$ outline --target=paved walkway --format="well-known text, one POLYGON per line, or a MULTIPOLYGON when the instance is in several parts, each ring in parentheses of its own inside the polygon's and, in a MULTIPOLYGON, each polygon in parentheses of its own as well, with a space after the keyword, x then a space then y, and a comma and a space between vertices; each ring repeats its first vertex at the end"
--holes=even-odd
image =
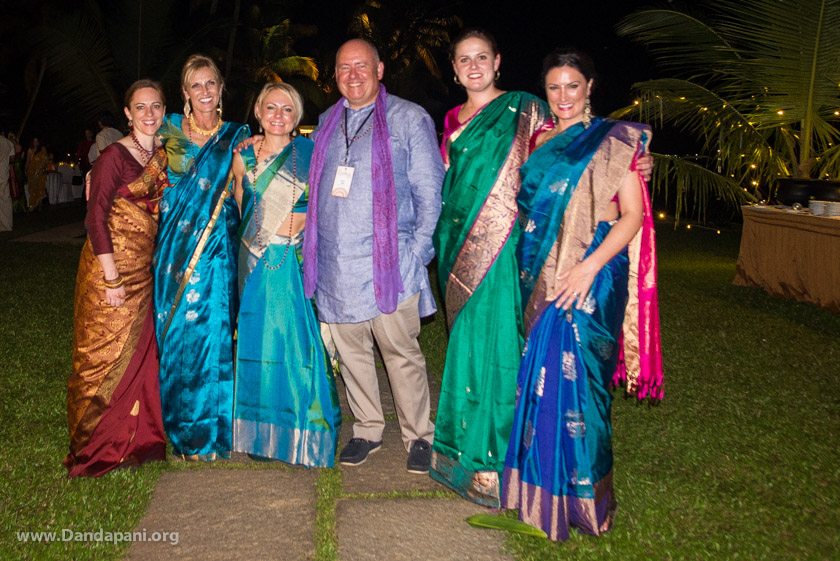
MULTIPOLYGON (((178 532, 178 543, 134 542, 127 557, 129 561, 197 560, 310 560, 315 554, 316 483, 325 471, 292 468, 280 463, 255 463, 236 453, 232 460, 162 474, 148 511, 136 530, 178 532)), ((337 553, 339 561, 434 561, 438 560, 479 561, 509 561, 513 559, 502 550, 504 533, 470 527, 464 518, 487 510, 464 500, 427 476, 410 474, 405 469, 407 454, 403 448, 386 377, 379 373, 387 422, 382 449, 358 467, 340 466, 341 488, 335 504, 337 553)), ((352 421, 346 418, 342 427, 341 444, 350 438, 352 421)), ((341 385, 342 411, 349 412, 341 385)), ((437 404, 438 388, 432 387, 432 402, 437 404)))
MULTIPOLYGON (((162 474, 146 513, 136 529, 151 538, 147 542, 134 541, 127 556, 128 561, 200 560, 204 561, 253 560, 310 560, 315 554, 317 483, 325 471, 294 468, 281 463, 252 462, 245 454, 234 454, 232 459, 211 465, 192 465, 162 474), (160 541, 152 541, 154 532, 177 532, 177 545, 165 537, 160 541)), ((342 486, 335 502, 337 554, 339 561, 429 561, 444 560, 473 561, 508 561, 513 559, 502 550, 503 533, 472 528, 464 520, 470 515, 489 511, 462 499, 426 476, 406 472, 407 453, 402 444, 385 370, 380 370, 380 384, 387 423, 382 448, 359 467, 339 466, 342 486)), ((85 237, 84 224, 74 223, 19 237, 14 241, 83 244, 85 237)), ((342 426, 340 446, 348 441, 352 433, 352 419, 346 416, 342 426)), ((339 386, 342 411, 349 415, 343 384, 339 386)), ((439 388, 432 384, 432 404, 437 404, 439 388)))

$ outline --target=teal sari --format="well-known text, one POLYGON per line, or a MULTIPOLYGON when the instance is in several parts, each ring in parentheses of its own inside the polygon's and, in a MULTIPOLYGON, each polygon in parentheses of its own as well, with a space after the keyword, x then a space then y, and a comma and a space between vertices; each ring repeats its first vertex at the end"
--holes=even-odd
POLYGON ((239 213, 234 200, 229 195, 228 175, 231 168, 233 148, 249 134, 247 125, 226 122, 202 148, 194 144, 182 131, 183 115, 171 114, 166 117, 159 132, 167 152, 170 188, 166 189, 160 204, 160 219, 154 259, 154 296, 156 331, 160 353, 160 382, 164 427, 176 453, 207 460, 229 456, 232 445, 233 337, 237 307, 236 272, 237 236, 239 213))
POLYGON ((499 508, 499 483, 512 420, 516 379, 522 348, 522 321, 515 252, 518 235, 516 198, 519 188, 519 167, 527 157, 531 137, 548 115, 544 103, 532 95, 520 92, 508 92, 491 102, 466 124, 457 123, 457 107, 448 115, 447 125, 456 120, 453 130, 447 130, 449 167, 443 184, 443 207, 434 238, 439 277, 450 333, 437 416, 430 476, 470 500, 491 507, 499 508))
POLYGON ((326 354, 312 302, 304 296, 301 261, 302 233, 292 238, 274 233, 293 213, 306 213, 308 199, 308 172, 314 142, 297 136, 271 163, 261 162, 255 184, 251 183, 257 162, 252 146, 240 152, 246 171, 243 188, 239 259, 239 282, 241 301, 239 312, 233 423, 234 450, 308 467, 332 467, 341 417, 333 372, 326 354))
POLYGON ((614 223, 596 221, 615 196, 650 134, 640 125, 593 118, 591 126, 573 125, 538 148, 522 168, 522 186, 518 200, 524 226, 517 253, 522 294, 526 307, 527 342, 517 381, 517 400, 503 480, 502 497, 505 508, 518 508, 520 519, 545 531, 551 540, 566 540, 571 525, 596 536, 610 529, 616 505, 612 489, 611 386, 621 350, 625 311, 631 287, 631 256, 626 246, 598 272, 581 309, 559 310, 545 295, 554 294, 557 274, 588 257, 606 238, 614 223))

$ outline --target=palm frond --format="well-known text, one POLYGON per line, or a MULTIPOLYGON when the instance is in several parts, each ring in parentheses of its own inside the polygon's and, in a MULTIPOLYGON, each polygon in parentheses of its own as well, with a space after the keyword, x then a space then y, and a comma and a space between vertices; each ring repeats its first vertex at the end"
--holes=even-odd
POLYGON ((720 200, 732 206, 736 206, 749 202, 755 202, 756 197, 752 194, 735 179, 718 174, 697 162, 678 156, 654 153, 656 163, 651 183, 655 194, 661 194, 667 203, 671 192, 674 197, 676 224, 679 224, 680 217, 687 213, 695 216, 702 221, 705 221, 709 201, 713 199, 720 200))
POLYGON ((61 93, 61 103, 90 119, 105 109, 118 115, 121 105, 114 87, 115 79, 120 74, 104 32, 79 33, 79 29, 96 29, 96 19, 83 12, 72 14, 62 14, 47 18, 48 22, 34 29, 31 37, 33 49, 46 60, 51 90, 61 93))
POLYGON ((319 70, 316 62, 312 57, 294 56, 288 56, 270 63, 270 67, 278 74, 282 77, 297 76, 305 77, 314 82, 318 80, 319 74, 319 70))
POLYGON ((715 74, 728 67, 740 58, 737 50, 716 30, 706 23, 688 14, 673 10, 657 9, 650 9, 636 12, 624 18, 616 28, 618 34, 647 45, 663 70, 672 71, 683 77, 692 77, 715 74))
POLYGON ((709 9, 707 21, 670 10, 641 10, 622 21, 618 33, 647 44, 662 69, 682 80, 655 80, 635 85, 641 95, 635 108, 626 108, 620 113, 674 126, 699 140, 704 156, 689 166, 673 158, 663 168, 668 172, 688 173, 693 179, 672 176, 670 186, 677 191, 677 205, 682 208, 691 201, 684 196, 723 196, 725 184, 730 183, 730 192, 738 194, 736 183, 744 183, 747 189, 771 184, 780 176, 812 177, 815 172, 835 178, 840 171, 840 134, 836 119, 840 102, 840 0, 708 0, 700 4, 709 9), (716 173, 722 178, 716 184, 702 175, 716 173))

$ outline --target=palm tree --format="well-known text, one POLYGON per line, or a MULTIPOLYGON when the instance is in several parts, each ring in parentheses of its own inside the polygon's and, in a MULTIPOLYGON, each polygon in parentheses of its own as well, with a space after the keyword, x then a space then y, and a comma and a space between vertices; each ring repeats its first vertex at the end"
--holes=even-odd
POLYGON ((840 176, 840 132, 837 128, 840 102, 840 0, 709 0, 701 4, 708 11, 702 16, 669 9, 647 9, 632 14, 618 24, 618 34, 647 45, 666 77, 634 84, 640 98, 620 115, 635 115, 643 120, 673 125, 698 140, 703 156, 700 160, 672 155, 658 155, 653 186, 660 190, 669 182, 675 187, 677 216, 692 202, 701 216, 711 195, 735 205, 753 199, 762 192, 769 194, 776 178, 791 176, 807 178, 840 176))
POLYGON ((394 94, 414 100, 423 105, 428 105, 437 94, 445 95, 447 91, 437 60, 438 56, 445 52, 450 43, 452 32, 461 26, 460 18, 449 13, 453 3, 430 2, 421 0, 406 6, 402 3, 396 6, 380 0, 365 0, 353 15, 350 26, 350 34, 367 39, 377 46, 387 69, 384 81, 394 94))
POLYGON ((236 79, 247 86, 243 96, 245 116, 250 112, 257 93, 265 82, 288 82, 300 92, 307 106, 306 114, 314 118, 327 104, 327 87, 320 80, 320 72, 316 61, 311 57, 297 55, 293 47, 298 40, 316 35, 318 30, 316 26, 296 24, 282 15, 283 9, 275 14, 266 14, 258 9, 252 9, 248 23, 243 30, 243 51, 239 55, 240 65, 234 71, 236 79))

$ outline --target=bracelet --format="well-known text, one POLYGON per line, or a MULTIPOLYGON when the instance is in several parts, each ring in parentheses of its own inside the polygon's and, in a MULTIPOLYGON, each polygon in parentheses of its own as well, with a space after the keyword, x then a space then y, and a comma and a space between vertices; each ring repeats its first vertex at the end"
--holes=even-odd
POLYGON ((122 286, 124 282, 122 277, 119 274, 116 278, 112 279, 104 279, 103 277, 103 282, 105 287, 110 289, 114 289, 118 288, 122 286))

